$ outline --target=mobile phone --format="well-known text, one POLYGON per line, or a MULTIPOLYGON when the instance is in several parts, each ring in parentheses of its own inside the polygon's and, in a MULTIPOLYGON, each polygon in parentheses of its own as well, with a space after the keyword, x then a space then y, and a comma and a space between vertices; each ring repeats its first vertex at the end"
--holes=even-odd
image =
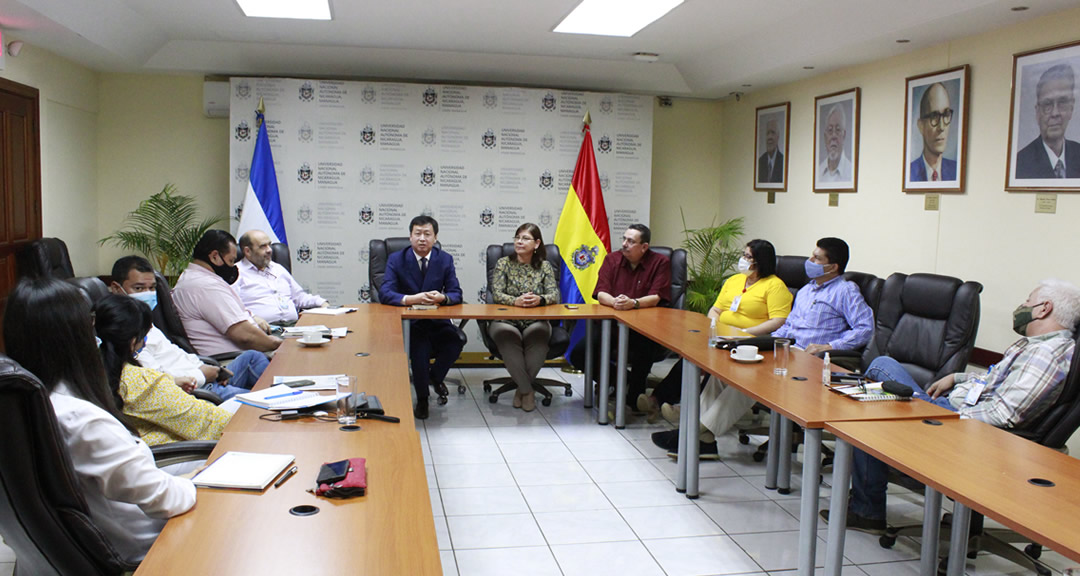
POLYGON ((315 381, 310 379, 300 379, 302 380, 287 381, 281 383, 292 388, 297 388, 311 385, 315 384, 315 381))
POLYGON ((567 305, 564 305, 566 309, 573 310, 575 310, 579 308, 579 306, 575 305, 565 304, 567 305))
POLYGON ((317 478, 317 484, 332 484, 345 479, 349 469, 349 460, 343 460, 335 462, 325 463, 321 466, 319 474, 317 478))

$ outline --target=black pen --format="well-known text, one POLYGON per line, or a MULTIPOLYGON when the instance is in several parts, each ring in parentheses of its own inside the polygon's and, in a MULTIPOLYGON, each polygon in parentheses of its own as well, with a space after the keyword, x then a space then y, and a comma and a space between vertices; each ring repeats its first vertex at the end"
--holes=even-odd
POLYGON ((289 470, 274 484, 274 489, 278 488, 282 485, 293 475, 298 471, 297 466, 294 466, 289 470))

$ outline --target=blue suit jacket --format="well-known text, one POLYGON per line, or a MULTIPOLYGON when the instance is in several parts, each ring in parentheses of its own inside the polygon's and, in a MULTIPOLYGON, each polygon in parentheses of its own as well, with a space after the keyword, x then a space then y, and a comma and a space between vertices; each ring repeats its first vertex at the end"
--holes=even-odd
POLYGON ((403 296, 432 290, 441 292, 449 298, 442 306, 462 303, 462 291, 457 278, 452 256, 434 247, 428 257, 428 268, 426 277, 422 277, 416 257, 411 247, 388 256, 383 284, 379 289, 380 301, 384 304, 401 306, 403 296))
MULTIPOLYGON (((922 182, 929 181, 929 176, 926 172, 926 167, 921 153, 917 159, 910 163, 909 176, 909 180, 913 182, 922 182)), ((941 168, 940 181, 955 181, 957 178, 956 161, 943 157, 941 158, 941 168)))

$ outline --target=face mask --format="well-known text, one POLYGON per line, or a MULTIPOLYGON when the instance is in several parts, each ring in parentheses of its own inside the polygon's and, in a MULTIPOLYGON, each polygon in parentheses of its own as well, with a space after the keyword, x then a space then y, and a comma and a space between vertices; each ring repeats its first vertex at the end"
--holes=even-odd
POLYGON ((1022 336, 1026 336, 1026 327, 1034 320, 1033 315, 1033 310, 1035 306, 1026 306, 1022 304, 1013 311, 1013 328, 1016 333, 1022 336))
POLYGON ((95 334, 96 345, 100 348, 102 344, 102 340, 97 336, 95 334))
POLYGON ((737 269, 739 273, 745 274, 750 271, 751 265, 749 261, 744 257, 740 257, 737 265, 737 269))
POLYGON ((805 271, 808 278, 815 279, 824 275, 825 275, 824 265, 816 263, 808 259, 805 263, 805 271))
POLYGON ((148 291, 142 292, 128 294, 133 298, 147 304, 151 310, 155 310, 157 303, 157 295, 156 291, 148 291))
POLYGON ((237 281, 239 274, 238 268, 235 264, 231 266, 223 265, 217 265, 210 262, 210 266, 216 274, 224 280, 227 284, 232 285, 237 281))

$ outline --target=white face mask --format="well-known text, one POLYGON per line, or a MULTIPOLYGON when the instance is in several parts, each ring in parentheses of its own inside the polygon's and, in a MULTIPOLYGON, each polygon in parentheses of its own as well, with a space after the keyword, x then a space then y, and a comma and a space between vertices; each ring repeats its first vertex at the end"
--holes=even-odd
POLYGON ((745 274, 749 272, 751 267, 751 263, 744 257, 740 257, 737 265, 737 269, 739 273, 745 274))

